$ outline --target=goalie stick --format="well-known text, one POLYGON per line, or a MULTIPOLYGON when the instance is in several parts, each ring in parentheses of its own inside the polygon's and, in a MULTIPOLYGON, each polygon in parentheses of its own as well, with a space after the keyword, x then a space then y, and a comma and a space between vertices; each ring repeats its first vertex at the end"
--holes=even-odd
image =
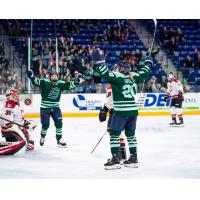
POLYGON ((2 117, 1 115, 0 118, 1 119, 7 121, 20 127, 27 129, 28 127, 26 125, 22 125, 15 122, 2 117))

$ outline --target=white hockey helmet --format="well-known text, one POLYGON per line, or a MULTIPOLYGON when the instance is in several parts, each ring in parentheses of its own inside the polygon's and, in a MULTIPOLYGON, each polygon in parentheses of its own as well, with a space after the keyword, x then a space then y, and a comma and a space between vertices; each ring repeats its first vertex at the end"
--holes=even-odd
POLYGON ((9 88, 6 92, 6 96, 7 100, 9 100, 13 101, 17 103, 19 103, 19 91, 17 89, 13 88, 9 88))

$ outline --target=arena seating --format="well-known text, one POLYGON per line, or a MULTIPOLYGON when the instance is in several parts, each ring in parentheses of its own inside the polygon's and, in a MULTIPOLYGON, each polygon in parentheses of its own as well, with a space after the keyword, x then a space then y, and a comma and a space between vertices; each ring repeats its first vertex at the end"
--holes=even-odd
MULTIPOLYGON (((156 36, 156 40, 160 43, 160 37, 159 33, 161 26, 166 27, 168 28, 166 29, 174 28, 172 29, 179 28, 180 28, 183 33, 186 40, 187 41, 179 42, 178 45, 178 51, 172 55, 168 54, 168 55, 172 60, 177 69, 183 72, 183 77, 186 78, 191 85, 194 84, 199 85, 200 83, 200 73, 198 69, 191 69, 190 68, 189 73, 186 73, 183 67, 183 63, 187 55, 189 55, 193 58, 194 54, 194 50, 196 47, 199 51, 200 49, 200 27, 197 20, 184 20, 180 19, 182 20, 158 20, 158 23, 156 36)), ((141 23, 152 33, 154 29, 154 24, 153 20, 141 20, 141 23)))

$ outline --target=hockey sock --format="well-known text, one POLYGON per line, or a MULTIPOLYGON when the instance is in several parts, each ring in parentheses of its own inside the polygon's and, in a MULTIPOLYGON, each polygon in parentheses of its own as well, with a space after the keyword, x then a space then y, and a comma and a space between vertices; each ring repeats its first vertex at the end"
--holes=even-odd
POLYGON ((125 148, 125 142, 124 138, 120 138, 120 148, 125 148))
POLYGON ((62 138, 62 121, 57 121, 59 122, 55 122, 56 132, 56 139, 59 140, 62 138))
POLYGON ((41 135, 41 137, 45 138, 47 131, 49 127, 49 124, 42 124, 41 135))
POLYGON ((183 115, 182 108, 177 108, 177 113, 179 120, 179 121, 183 123, 183 115))
POLYGON ((135 154, 137 151, 137 141, 135 135, 135 130, 133 129, 129 129, 131 130, 125 130, 125 135, 126 135, 129 147, 129 150, 130 154, 135 154))
POLYGON ((176 114, 171 114, 172 122, 175 122, 176 124, 176 114))
POLYGON ((118 154, 119 152, 120 147, 119 138, 120 132, 111 130, 110 133, 110 141, 111 153, 114 154, 118 154))

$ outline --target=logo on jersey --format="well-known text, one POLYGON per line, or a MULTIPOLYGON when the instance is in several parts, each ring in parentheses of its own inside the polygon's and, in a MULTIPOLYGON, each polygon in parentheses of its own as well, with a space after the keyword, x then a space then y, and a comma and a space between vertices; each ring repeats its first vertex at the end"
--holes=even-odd
POLYGON ((54 87, 54 89, 53 87, 51 91, 48 95, 48 98, 54 100, 58 98, 60 94, 60 89, 58 87, 54 87))
POLYGON ((102 101, 97 99, 98 100, 90 100, 85 98, 85 96, 81 95, 77 95, 77 96, 73 98, 73 103, 75 107, 79 108, 79 110, 98 110, 102 109, 102 101))

